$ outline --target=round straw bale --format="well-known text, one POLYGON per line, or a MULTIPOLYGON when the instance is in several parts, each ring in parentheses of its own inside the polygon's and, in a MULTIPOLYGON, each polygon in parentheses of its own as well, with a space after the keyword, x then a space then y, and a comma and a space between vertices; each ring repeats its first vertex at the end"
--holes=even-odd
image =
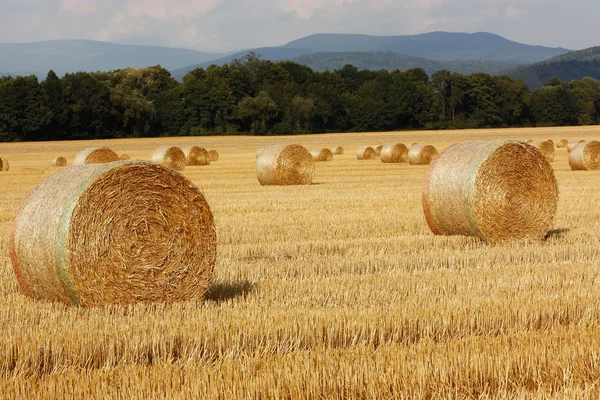
POLYGON ((553 162, 555 158, 555 149, 553 143, 554 142, 547 141, 544 141, 540 142, 534 142, 529 144, 539 149, 545 159, 549 162, 553 162))
POLYGON ((448 148, 437 157, 429 167, 424 184, 422 201, 426 220, 432 232, 438 235, 459 235, 476 236, 490 243, 516 239, 526 240, 543 238, 551 227, 557 209, 558 199, 558 188, 553 169, 537 149, 522 142, 509 140, 479 142, 472 141, 456 144, 448 148))
POLYGON ((567 148, 569 143, 567 139, 562 139, 558 142, 557 147, 558 148, 567 148))
POLYGON ((200 190, 185 177, 170 168, 149 162, 120 161, 115 163, 66 168, 42 181, 22 203, 14 221, 9 242, 9 252, 16 277, 23 292, 31 298, 57 301, 84 306, 159 301, 169 302, 200 298, 208 287, 211 280, 216 258, 216 234, 211 210, 200 190))
POLYGON ((376 153, 374 149, 372 147, 368 146, 362 146, 364 147, 360 147, 357 151, 357 158, 360 160, 368 160, 375 159, 376 157, 376 153))
POLYGON ((0 171, 8 171, 9 169, 9 163, 7 159, 3 158, 0 157, 0 171))
POLYGON ((202 166, 210 164, 210 159, 209 154, 207 150, 198 146, 187 146, 182 148, 186 158, 186 166, 202 166))
POLYGON ((525 142, 528 144, 530 144, 534 142, 534 140, 530 139, 525 142))
POLYGON ((294 144, 295 145, 276 145, 265 148, 260 154, 257 160, 256 168, 258 181, 262 185, 306 185, 311 183, 314 176, 315 166, 315 162, 310 152, 302 146, 294 144))
POLYGON ((577 144, 571 151, 569 155, 569 164, 572 170, 596 170, 600 169, 600 142, 596 141, 588 141, 577 144))
POLYGON ((336 146, 330 150, 336 155, 343 155, 344 153, 344 148, 341 146, 336 146))
POLYGON ((218 151, 214 150, 210 150, 208 151, 209 155, 209 159, 211 162, 215 162, 219 160, 219 155, 218 151))
POLYGON ((102 164, 107 163, 114 162, 119 160, 119 156, 113 151, 106 147, 95 147, 93 148, 88 148, 80 152, 76 157, 73 164, 75 166, 80 166, 88 164, 102 164))
POLYGON ((60 157, 55 157, 52 162, 52 166, 55 167, 63 167, 67 165, 67 161, 64 157, 58 156, 60 157))
POLYGON ((380 157, 381 151, 383 147, 383 145, 375 145, 373 146, 369 146, 372 147, 375 151, 375 157, 380 157))
POLYGON ((332 161, 333 159, 333 153, 330 149, 326 148, 317 148, 319 149, 314 149, 311 151, 311 155, 315 161, 319 162, 332 161))
POLYGON ((549 143, 554 147, 557 147, 555 146, 555 142, 551 139, 548 139, 548 140, 545 141, 549 143))
POLYGON ((151 160, 156 163, 165 165, 178 171, 184 170, 186 165, 186 157, 183 151, 179 147, 169 146, 163 146, 156 149, 152 155, 151 160))
POLYGON ((432 161, 438 154, 438 152, 434 146, 422 144, 416 144, 411 146, 408 155, 409 163, 412 165, 429 165, 432 161))
POLYGON ((257 149, 255 153, 256 157, 257 158, 258 158, 260 154, 264 149, 265 148, 260 148, 258 149, 257 149))
POLYGON ((128 154, 124 153, 119 156, 119 160, 124 161, 130 160, 131 158, 128 154))
POLYGON ((585 142, 585 140, 573 140, 575 141, 570 141, 567 146, 567 149, 569 153, 573 150, 573 148, 579 144, 580 143, 585 142))
POLYGON ((390 143, 384 145, 381 151, 380 156, 382 162, 387 163, 408 163, 408 148, 404 144, 400 143, 390 143))

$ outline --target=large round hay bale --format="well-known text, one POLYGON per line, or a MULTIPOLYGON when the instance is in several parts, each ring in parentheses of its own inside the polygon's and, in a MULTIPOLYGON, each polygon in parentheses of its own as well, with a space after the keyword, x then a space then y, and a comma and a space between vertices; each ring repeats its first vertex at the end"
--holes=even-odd
POLYGON ((63 167, 67 165, 67 161, 66 158, 59 156, 57 157, 55 157, 52 161, 52 166, 55 167, 63 167))
POLYGON ((124 161, 131 160, 131 158, 128 154, 124 153, 119 156, 119 160, 124 161))
POLYGON ((198 146, 187 146, 182 148, 186 158, 186 166, 204 166, 210 164, 210 159, 209 154, 207 150, 198 146))
POLYGON ((119 156, 115 152, 110 149, 106 147, 96 147, 92 148, 88 148, 80 152, 76 157, 73 164, 75 166, 80 166, 90 164, 102 164, 107 163, 114 162, 119 160, 119 156))
POLYGON ((363 146, 357 149, 357 158, 360 160, 368 160, 375 159, 376 157, 376 153, 374 149, 372 147, 368 146, 363 146))
POLYGON ((293 144, 295 145, 276 145, 265 148, 258 157, 256 167, 258 181, 262 185, 306 185, 311 183, 314 176, 315 166, 315 162, 310 152, 304 146, 293 144))
POLYGON ((577 144, 571 151, 569 155, 569 164, 572 170, 600 170, 600 142, 596 141, 588 141, 577 144))
POLYGON ((383 145, 372 145, 374 146, 369 146, 372 147, 375 151, 375 157, 380 157, 381 151, 383 147, 383 145))
POLYGON ((0 157, 0 171, 8 171, 9 169, 9 163, 7 159, 3 158, 0 157))
POLYGON ((384 145, 380 153, 380 158, 382 162, 387 163, 408 163, 408 148, 404 144, 400 143, 390 143, 384 145))
POLYGON ((314 149, 310 151, 311 155, 316 162, 321 162, 332 161, 333 159, 333 153, 330 149, 326 148, 317 148, 319 149, 314 149))
POLYGON ((429 165, 432 161, 438 154, 437 150, 434 146, 422 144, 415 144, 410 147, 408 157, 410 165, 429 165))
POLYGON ((171 146, 163 146, 156 149, 152 155, 151 160, 156 163, 165 165, 178 171, 184 170, 186 165, 186 157, 183 151, 179 147, 171 146))
POLYGON ((330 150, 336 155, 343 155, 344 153, 344 148, 341 146, 336 146, 330 150))
POLYGON ((569 143, 567 139, 562 139, 558 142, 557 147, 558 148, 567 148, 569 143))
POLYGON ((549 162, 553 162, 555 158, 555 148, 553 142, 547 141, 543 141, 541 142, 534 142, 530 144, 538 149, 546 159, 549 162))
POLYGON ((211 162, 215 162, 219 160, 219 154, 217 150, 210 150, 208 151, 209 155, 209 159, 211 162))
POLYGON ((22 203, 14 221, 9 243, 9 251, 14 271, 23 292, 31 298, 57 301, 84 306, 159 301, 169 302, 200 298, 208 287, 211 280, 216 257, 216 236, 212 213, 203 195, 195 185, 174 170, 154 163, 121 161, 116 163, 66 168, 42 181, 22 203))
POLYGON ((573 140, 575 141, 570 141, 567 146, 567 149, 569 153, 573 150, 573 148, 579 144, 580 143, 585 142, 585 140, 573 140))
POLYGON ((453 145, 440 154, 429 167, 424 184, 422 201, 426 220, 432 232, 438 235, 459 235, 476 236, 490 243, 515 239, 542 239, 551 227, 557 209, 558 199, 558 188, 553 169, 537 149, 522 142, 507 140, 506 141, 466 142, 453 145))

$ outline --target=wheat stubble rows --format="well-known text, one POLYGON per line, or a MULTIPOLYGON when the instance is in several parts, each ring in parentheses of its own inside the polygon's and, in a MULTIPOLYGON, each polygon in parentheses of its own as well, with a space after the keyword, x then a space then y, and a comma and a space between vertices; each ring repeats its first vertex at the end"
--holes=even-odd
POLYGON ((467 237, 436 237, 429 232, 421 209, 421 186, 426 167, 384 164, 379 161, 357 161, 353 152, 360 144, 421 141, 442 148, 458 140, 509 137, 527 139, 599 139, 600 128, 326 135, 285 138, 190 138, 111 141, 101 143, 145 159, 158 144, 199 144, 220 150, 221 160, 209 166, 189 168, 182 172, 202 188, 215 216, 219 246, 214 282, 205 302, 82 309, 28 300, 19 292, 8 257, 7 242, 11 221, 21 199, 43 178, 53 172, 49 162, 58 154, 71 159, 86 143, 0 145, 0 152, 11 160, 11 171, 0 175, 0 252, 0 398, 65 398, 359 398, 596 397, 600 391, 600 173, 569 171, 565 149, 557 149, 556 171, 561 195, 553 233, 542 243, 489 246, 467 237), (344 145, 346 154, 317 165, 315 184, 307 187, 261 187, 255 178, 255 149, 276 142, 299 143, 310 147, 344 145))

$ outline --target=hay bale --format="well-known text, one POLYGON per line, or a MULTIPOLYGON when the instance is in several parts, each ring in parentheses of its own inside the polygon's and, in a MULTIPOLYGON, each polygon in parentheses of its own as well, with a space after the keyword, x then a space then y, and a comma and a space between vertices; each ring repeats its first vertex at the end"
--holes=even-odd
POLYGON ((256 150, 255 154, 256 158, 258 158, 264 149, 265 148, 260 148, 256 150))
POLYGON ((344 153, 344 148, 341 146, 337 146, 331 149, 333 153, 333 154, 338 155, 343 155, 344 153))
POLYGON ((383 145, 372 145, 374 146, 369 146, 372 147, 375 151, 375 157, 380 157, 381 151, 383 147, 383 145))
POLYGON ((374 149, 372 147, 368 146, 361 146, 357 151, 357 158, 360 160, 368 160, 375 159, 376 157, 376 153, 374 149))
POLYGON ((555 145, 555 143, 552 139, 549 139, 545 141, 549 143, 553 146, 553 148, 557 147, 555 145))
POLYGON ((184 170, 186 165, 186 157, 183 151, 179 147, 171 146, 163 146, 156 149, 152 155, 151 160, 156 163, 165 165, 178 171, 184 170))
POLYGON ((534 143, 534 140, 530 139, 531 140, 527 140, 526 143, 529 144, 534 143))
POLYGON ((411 165, 429 165, 432 161, 438 154, 437 150, 434 146, 422 144, 413 144, 409 150, 408 158, 411 165))
POLYGON ((573 148, 579 144, 580 143, 585 142, 585 140, 573 140, 575 141, 570 141, 567 146, 567 149, 569 153, 573 150, 573 148))
POLYGON ((8 171, 9 169, 9 163, 7 159, 3 158, 0 157, 0 171, 8 171))
POLYGON ((562 139, 558 142, 557 147, 558 148, 567 148, 569 143, 567 139, 562 139))
POLYGON ((22 203, 15 219, 9 241, 9 251, 14 271, 23 292, 31 298, 57 301, 84 306, 159 301, 171 302, 202 297, 211 280, 216 257, 216 236, 212 213, 203 195, 193 183, 170 168, 152 163, 123 161, 109 164, 91 165, 64 169, 41 182, 22 203))
POLYGON ((209 155, 209 159, 211 162, 215 162, 219 160, 219 155, 218 151, 214 150, 210 150, 208 151, 209 155))
POLYGON ((473 141, 456 144, 448 148, 437 157, 429 167, 424 184, 422 201, 426 220, 432 232, 438 235, 459 235, 476 236, 490 243, 516 239, 542 239, 551 227, 557 209, 558 199, 558 188, 553 169, 537 149, 522 142, 510 140, 479 142, 473 141))
POLYGON ((408 148, 404 144, 400 143, 390 143, 384 145, 380 153, 380 157, 382 162, 387 163, 408 163, 408 148))
POLYGON ((311 155, 316 162, 321 162, 332 161, 333 159, 333 153, 330 149, 326 148, 317 148, 319 149, 314 149, 310 151, 311 155))
POLYGON ((315 166, 315 162, 310 152, 302 146, 294 144, 295 145, 276 145, 265 148, 258 157, 256 167, 258 181, 262 185, 306 185, 311 183, 314 176, 315 166))
POLYGON ((124 161, 131 160, 131 158, 128 154, 124 153, 119 156, 119 160, 124 161))
POLYGON ((210 164, 210 159, 209 154, 207 150, 198 146, 188 146, 181 148, 186 158, 186 166, 204 166, 210 164))
POLYGON ((75 166, 80 166, 90 164, 102 164, 107 163, 114 162, 119 160, 119 156, 113 151, 106 147, 94 147, 92 148, 88 148, 80 152, 76 157, 73 164, 75 166))
POLYGON ((541 142, 534 142, 530 144, 538 149, 546 159, 549 162, 554 162, 555 156, 555 150, 553 142, 549 141, 543 141, 541 142))
POLYGON ((55 167, 63 167, 67 165, 67 161, 64 157, 58 156, 59 157, 55 157, 52 161, 52 166, 55 167))
POLYGON ((577 144, 571 151, 569 155, 569 164, 572 170, 600 170, 600 142, 596 141, 588 141, 577 144))

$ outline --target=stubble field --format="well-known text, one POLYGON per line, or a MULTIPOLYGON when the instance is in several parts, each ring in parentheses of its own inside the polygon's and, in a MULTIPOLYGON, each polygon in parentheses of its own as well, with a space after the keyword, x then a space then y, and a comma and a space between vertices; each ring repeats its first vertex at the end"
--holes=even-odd
POLYGON ((585 128, 379 133, 258 138, 254 137, 137 139, 88 142, 0 144, 0 155, 11 162, 11 170, 0 174, 0 398, 104 398, 127 399, 184 398, 540 398, 597 398, 600 394, 600 172, 570 172, 566 149, 557 149, 555 168, 560 190, 558 213, 549 239, 536 244, 510 243, 490 247, 475 238, 434 236, 427 227, 421 207, 421 186, 427 167, 356 160, 355 151, 359 146, 392 142, 433 144, 440 150, 457 141, 504 138, 535 139, 600 139, 600 127, 585 128), (158 145, 198 145, 219 150, 222 159, 205 167, 189 167, 182 173, 201 187, 212 209, 218 234, 218 256, 213 284, 205 301, 85 309, 29 300, 19 290, 8 255, 8 240, 12 219, 21 200, 42 179, 57 170, 50 166, 53 156, 63 155, 71 162, 78 151, 98 143, 146 160, 158 145), (255 175, 255 149, 277 143, 298 143, 310 148, 342 145, 347 152, 328 163, 317 163, 314 185, 293 187, 260 187, 255 175))

